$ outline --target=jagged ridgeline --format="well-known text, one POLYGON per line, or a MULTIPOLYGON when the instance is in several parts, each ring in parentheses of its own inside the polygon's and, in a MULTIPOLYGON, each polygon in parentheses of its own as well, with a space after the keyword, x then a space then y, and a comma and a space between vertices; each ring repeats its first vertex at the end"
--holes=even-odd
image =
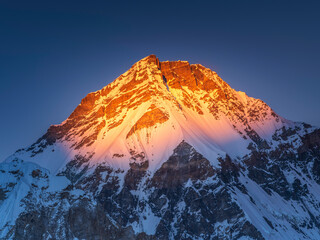
POLYGON ((45 134, 29 147, 19 150, 0 164, 0 239, 180 239, 320 239, 320 130, 305 123, 292 122, 278 115, 265 103, 233 89, 214 72, 199 64, 190 64, 186 61, 160 61, 152 54, 134 64, 128 71, 102 89, 87 95, 69 117, 60 124, 51 126, 45 134))

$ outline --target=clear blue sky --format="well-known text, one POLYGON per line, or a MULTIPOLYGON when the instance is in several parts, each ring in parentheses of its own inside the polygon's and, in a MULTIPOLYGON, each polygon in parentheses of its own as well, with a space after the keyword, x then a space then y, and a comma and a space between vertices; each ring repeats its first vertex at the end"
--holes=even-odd
POLYGON ((228 83, 237 90, 245 91, 248 95, 264 100, 279 114, 291 120, 304 121, 320 127, 320 79, 318 71, 320 66, 320 1, 245 1, 115 1, 29 1, 1 0, 0 5, 0 110, 0 161, 19 148, 30 145, 42 135, 51 124, 57 124, 66 119, 87 93, 98 90, 109 83, 140 59, 154 53, 162 60, 187 60, 192 63, 200 63, 214 70, 228 83))

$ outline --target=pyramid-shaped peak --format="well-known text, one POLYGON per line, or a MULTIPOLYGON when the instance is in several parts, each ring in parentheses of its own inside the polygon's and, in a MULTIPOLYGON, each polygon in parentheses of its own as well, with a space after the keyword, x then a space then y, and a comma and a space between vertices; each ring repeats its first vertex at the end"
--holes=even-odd
POLYGON ((157 65, 160 70, 162 66, 162 65, 166 67, 164 68, 168 68, 168 65, 170 68, 174 68, 185 67, 185 66, 190 67, 190 63, 187 61, 182 60, 178 60, 168 61, 170 60, 162 61, 160 62, 159 58, 156 55, 152 54, 144 58, 137 62, 134 66, 137 64, 139 65, 141 64, 146 65, 153 64, 157 65))
POLYGON ((142 59, 135 64, 135 65, 137 64, 141 64, 145 65, 145 64, 149 65, 150 64, 154 64, 158 66, 159 69, 160 67, 160 62, 158 58, 157 59, 156 55, 152 54, 153 55, 150 55, 142 59))
POLYGON ((155 61, 159 59, 155 56, 157 55, 152 54, 142 59, 142 60, 146 60, 155 61))
MULTIPOLYGON (((209 144, 205 150, 220 148, 216 151, 226 152, 230 155, 237 156, 243 152, 237 152, 230 143, 235 139, 243 144, 251 142, 258 142, 263 138, 267 138, 278 129, 284 126, 285 121, 273 112, 271 108, 263 102, 238 93, 225 82, 215 73, 208 69, 196 64, 190 64, 186 61, 168 61, 162 62, 154 55, 150 55, 137 62, 127 71, 102 89, 88 94, 75 109, 68 119, 58 125, 51 126, 46 133, 34 146, 45 141, 48 146, 56 143, 63 144, 75 154, 95 151, 94 161, 100 162, 105 159, 119 168, 127 168, 129 164, 122 166, 122 162, 112 156, 131 156, 130 149, 134 149, 138 152, 146 152, 146 156, 151 159, 150 168, 156 168, 168 155, 164 157, 163 153, 167 154, 172 152, 174 147, 183 140, 198 146, 209 144)), ((53 172, 58 170, 55 168, 51 168, 53 172)))

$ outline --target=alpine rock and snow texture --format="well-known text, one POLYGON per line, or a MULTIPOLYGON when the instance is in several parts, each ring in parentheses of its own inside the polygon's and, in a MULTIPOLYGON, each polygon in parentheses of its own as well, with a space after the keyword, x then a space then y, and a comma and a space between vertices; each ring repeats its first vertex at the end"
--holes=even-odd
POLYGON ((59 125, 52 125, 42 137, 29 147, 19 150, 0 163, 0 239, 48 240, 103 239, 275 239, 320 239, 320 129, 305 123, 292 122, 278 115, 263 101, 249 97, 245 93, 234 90, 214 72, 199 64, 190 64, 186 61, 160 61, 152 54, 134 64, 130 69, 102 89, 87 95, 68 118, 59 125))

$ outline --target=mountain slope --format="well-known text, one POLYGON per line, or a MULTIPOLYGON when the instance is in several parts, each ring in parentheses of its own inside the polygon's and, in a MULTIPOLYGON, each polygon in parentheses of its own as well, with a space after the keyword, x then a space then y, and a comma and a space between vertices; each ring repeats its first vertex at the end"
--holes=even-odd
POLYGON ((279 116, 263 101, 249 97, 245 93, 235 91, 214 72, 198 64, 190 64, 186 61, 160 62, 153 54, 134 64, 129 70, 103 89, 87 95, 66 121, 58 125, 51 126, 45 135, 28 148, 19 150, 0 164, 0 212, 4 214, 0 222, 0 237, 9 239, 196 239, 320 239, 320 130, 303 123, 295 123, 279 116))

